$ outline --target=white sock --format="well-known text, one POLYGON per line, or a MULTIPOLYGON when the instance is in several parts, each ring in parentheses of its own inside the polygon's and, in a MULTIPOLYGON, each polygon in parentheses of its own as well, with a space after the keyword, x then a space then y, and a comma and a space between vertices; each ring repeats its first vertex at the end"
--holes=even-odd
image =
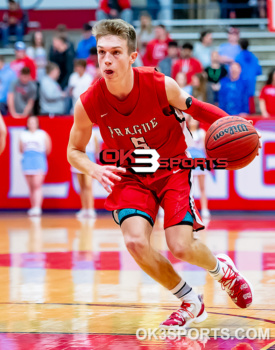
POLYGON ((217 262, 215 269, 210 271, 209 269, 209 272, 210 274, 214 279, 219 281, 224 275, 226 273, 223 271, 226 271, 228 267, 226 264, 218 259, 217 260, 216 258, 217 262))
POLYGON ((186 297, 188 295, 194 293, 194 292, 190 286, 183 280, 181 280, 178 285, 174 287, 174 288, 170 290, 177 298, 183 301, 186 297))

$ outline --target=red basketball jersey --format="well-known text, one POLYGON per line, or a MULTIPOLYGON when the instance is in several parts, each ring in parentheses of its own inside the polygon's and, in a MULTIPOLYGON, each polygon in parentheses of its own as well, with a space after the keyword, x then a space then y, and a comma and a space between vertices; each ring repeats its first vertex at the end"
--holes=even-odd
POLYGON ((133 97, 129 101, 129 110, 131 110, 129 115, 120 114, 109 102, 104 92, 101 79, 97 80, 89 89, 80 96, 81 101, 85 110, 91 121, 99 126, 102 137, 105 143, 109 149, 123 149, 126 151, 136 148, 147 148, 156 149, 161 157, 175 157, 179 155, 184 154, 187 147, 180 123, 176 119, 173 115, 168 116, 164 114, 163 108, 169 106, 165 89, 164 75, 158 72, 154 68, 144 67, 134 68, 134 85, 138 80, 139 89, 134 89, 138 95, 136 98, 137 103, 133 105, 133 97))

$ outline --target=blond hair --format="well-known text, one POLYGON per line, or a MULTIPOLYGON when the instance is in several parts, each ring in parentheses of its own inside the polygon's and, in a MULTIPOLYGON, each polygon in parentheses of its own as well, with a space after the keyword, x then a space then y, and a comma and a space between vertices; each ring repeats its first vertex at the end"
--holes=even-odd
POLYGON ((105 20, 102 20, 96 23, 93 28, 92 31, 94 37, 95 35, 97 42, 99 38, 109 35, 114 35, 119 37, 127 41, 128 50, 129 54, 136 51, 137 49, 137 44, 136 33, 134 27, 130 24, 120 19, 109 19, 105 20))

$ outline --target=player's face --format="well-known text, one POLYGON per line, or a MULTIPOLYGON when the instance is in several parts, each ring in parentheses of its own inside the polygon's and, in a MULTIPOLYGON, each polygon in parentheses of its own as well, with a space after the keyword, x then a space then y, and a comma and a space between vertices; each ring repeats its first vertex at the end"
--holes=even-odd
POLYGON ((137 53, 135 52, 129 54, 128 50, 127 41, 117 36, 113 35, 109 35, 99 38, 97 46, 98 54, 98 60, 101 73, 103 77, 107 80, 118 80, 124 77, 127 72, 136 59, 137 53))

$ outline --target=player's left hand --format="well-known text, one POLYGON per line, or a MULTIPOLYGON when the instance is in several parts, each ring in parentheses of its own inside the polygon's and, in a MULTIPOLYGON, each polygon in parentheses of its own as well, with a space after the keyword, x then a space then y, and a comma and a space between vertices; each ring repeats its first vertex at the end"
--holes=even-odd
MULTIPOLYGON (((262 135, 256 130, 259 137, 259 144, 257 156, 259 156, 259 149, 262 148, 262 143, 261 139, 262 135)), ((249 120, 247 121, 253 125, 253 121, 251 120, 249 120)))

